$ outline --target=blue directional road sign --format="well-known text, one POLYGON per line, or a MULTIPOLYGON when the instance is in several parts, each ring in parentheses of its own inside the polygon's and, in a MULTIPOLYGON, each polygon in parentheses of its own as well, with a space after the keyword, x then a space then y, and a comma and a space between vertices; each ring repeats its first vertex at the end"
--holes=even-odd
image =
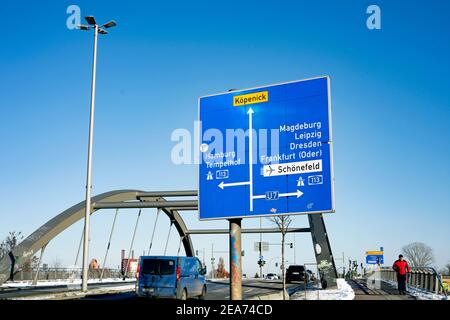
POLYGON ((199 114, 200 124, 198 185, 199 191, 199 219, 220 219, 246 217, 334 212, 330 91, 330 77, 317 78, 242 90, 232 91, 199 98, 199 114))
POLYGON ((384 264, 384 256, 382 255, 366 255, 366 264, 384 264))

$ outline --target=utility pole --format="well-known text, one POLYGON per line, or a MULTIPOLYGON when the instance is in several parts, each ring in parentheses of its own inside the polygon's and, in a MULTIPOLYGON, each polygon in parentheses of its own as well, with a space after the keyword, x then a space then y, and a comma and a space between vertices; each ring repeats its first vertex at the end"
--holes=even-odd
POLYGON ((205 258, 205 248, 203 248, 203 266, 206 267, 205 258))
MULTIPOLYGON (((262 232, 260 232, 259 248, 259 252, 260 268, 260 278, 263 278, 263 273, 262 256, 262 232)), ((260 231, 262 228, 262 217, 260 217, 260 231)))
POLYGON ((214 261, 215 257, 214 259, 214 245, 212 242, 211 247, 211 278, 213 279, 215 278, 214 261))
POLYGON ((294 266, 296 263, 296 235, 294 232, 294 242, 293 246, 294 256, 294 266))

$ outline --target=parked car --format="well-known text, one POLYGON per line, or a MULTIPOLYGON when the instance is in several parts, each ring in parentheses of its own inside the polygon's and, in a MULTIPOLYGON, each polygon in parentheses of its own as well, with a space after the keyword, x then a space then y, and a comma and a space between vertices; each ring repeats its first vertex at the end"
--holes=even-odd
POLYGON ((293 281, 302 281, 309 280, 307 271, 306 273, 305 271, 305 267, 301 265, 291 265, 287 268, 286 275, 286 282, 289 283, 293 281))
POLYGON ((270 280, 279 280, 279 279, 278 275, 277 275, 273 273, 268 273, 265 278, 265 279, 270 280))
POLYGON ((165 256, 141 256, 138 269, 138 276, 136 293, 138 297, 171 298, 185 300, 192 297, 204 298, 206 294, 206 283, 205 281, 206 267, 203 267, 199 259, 195 257, 165 256))

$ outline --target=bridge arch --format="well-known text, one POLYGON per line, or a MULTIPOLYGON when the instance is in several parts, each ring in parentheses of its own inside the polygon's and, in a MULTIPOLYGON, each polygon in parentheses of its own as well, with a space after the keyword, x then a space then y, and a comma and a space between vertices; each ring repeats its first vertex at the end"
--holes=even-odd
MULTIPOLYGON (((12 250, 12 254, 15 259, 14 268, 15 272, 21 265, 27 261, 54 238, 69 227, 78 221, 84 218, 85 212, 85 201, 82 201, 77 204, 60 213, 60 214, 51 219, 31 234, 12 250)), ((172 208, 160 208, 169 218, 176 228, 182 240, 185 251, 187 256, 194 256, 194 251, 193 246, 186 226, 181 216, 176 209, 172 208)), ((92 203, 111 202, 122 202, 134 200, 142 201, 139 195, 144 192, 140 190, 115 190, 98 195, 92 198, 92 203)), ((11 258, 7 256, 0 260, 0 285, 9 279, 11 268, 13 263, 11 258)), ((166 201, 162 196, 156 196, 147 200, 160 201, 166 201)), ((95 209, 91 213, 93 214, 99 210, 95 209)))

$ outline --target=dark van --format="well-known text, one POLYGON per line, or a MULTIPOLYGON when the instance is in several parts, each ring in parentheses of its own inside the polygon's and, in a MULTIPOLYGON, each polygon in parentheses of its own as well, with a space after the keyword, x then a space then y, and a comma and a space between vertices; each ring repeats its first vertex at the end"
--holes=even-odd
POLYGON ((171 298, 185 300, 192 297, 204 298, 206 294, 206 282, 205 278, 206 270, 202 265, 199 259, 195 257, 165 256, 141 256, 138 269, 136 294, 140 297, 171 298))

